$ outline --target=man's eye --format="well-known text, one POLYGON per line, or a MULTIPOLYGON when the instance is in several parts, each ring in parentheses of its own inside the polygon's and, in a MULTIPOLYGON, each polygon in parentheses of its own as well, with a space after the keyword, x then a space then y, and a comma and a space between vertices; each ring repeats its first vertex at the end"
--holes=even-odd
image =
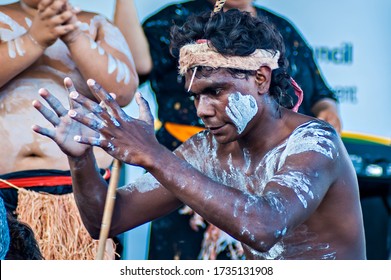
POLYGON ((199 98, 199 94, 191 93, 189 97, 191 99, 189 100, 195 101, 193 100, 198 100, 199 98))
POLYGON ((222 89, 216 89, 215 91, 214 89, 214 94, 217 95, 219 95, 222 91, 222 89))

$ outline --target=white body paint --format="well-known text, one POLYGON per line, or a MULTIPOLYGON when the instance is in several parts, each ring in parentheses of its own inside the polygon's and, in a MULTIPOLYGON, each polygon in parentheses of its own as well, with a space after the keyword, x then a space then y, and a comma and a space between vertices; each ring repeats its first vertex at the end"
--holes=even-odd
MULTIPOLYGON (((24 56, 26 51, 23 47, 23 40, 19 37, 27 32, 25 28, 21 26, 15 21, 4 13, 0 12, 0 22, 8 25, 11 29, 0 28, 0 40, 6 42, 8 46, 8 53, 10 58, 16 58, 18 54, 18 56, 24 56)), ((28 23, 27 19, 26 21, 27 25, 28 23)))
MULTIPOLYGON (((248 193, 249 198, 245 205, 240 205, 238 201, 233 203, 238 209, 234 209, 233 216, 237 217, 241 208, 245 212, 255 203, 257 197, 263 195, 265 187, 268 182, 273 181, 284 187, 293 189, 303 206, 307 207, 308 203, 307 199, 313 199, 314 195, 311 189, 311 181, 308 175, 297 171, 285 173, 284 175, 276 174, 283 166, 288 156, 308 152, 316 152, 330 159, 338 158, 338 152, 332 140, 332 133, 324 129, 325 125, 316 121, 311 121, 300 126, 294 130, 290 137, 268 152, 258 164, 254 172, 248 175, 241 169, 232 164, 232 157, 228 156, 225 162, 217 155, 218 144, 212 137, 212 142, 208 143, 202 133, 190 139, 186 144, 190 149, 185 150, 179 149, 187 161, 196 168, 214 180, 226 185, 234 187, 248 193), (228 171, 224 170, 224 166, 228 166, 228 171)), ((324 254, 318 257, 323 259, 335 258, 335 254, 328 244, 313 244, 313 233, 301 227, 300 237, 303 242, 293 248, 287 248, 283 240, 298 236, 297 230, 290 231, 285 227, 275 232, 276 237, 282 237, 281 241, 275 244, 268 252, 264 253, 250 250, 256 257, 267 259, 283 259, 285 254, 290 255, 293 250, 297 250, 297 254, 304 253, 314 248, 324 248, 324 254)), ((269 194, 267 200, 272 208, 284 215, 285 211, 284 202, 269 194)), ((250 166, 251 158, 248 151, 244 151, 245 169, 250 166)), ((250 239, 254 238, 247 228, 243 227, 241 232, 248 235, 250 239)), ((206 194, 205 199, 213 199, 210 194, 206 194)), ((252 118, 248 117, 247 122, 252 118)))
POLYGON ((231 94, 228 98, 228 105, 226 108, 226 112, 228 116, 229 116, 236 126, 239 134, 243 132, 247 125, 252 119, 256 115, 258 108, 256 101, 254 97, 250 95, 244 95, 238 92, 231 94))
POLYGON ((135 183, 132 183, 127 185, 123 187, 120 188, 131 192, 135 190, 141 193, 143 193, 151 191, 159 187, 160 183, 149 173, 147 173, 137 179, 135 183))
MULTIPOLYGON (((106 44, 115 49, 123 53, 127 56, 130 61, 132 61, 132 56, 129 48, 126 41, 121 33, 118 28, 109 23, 104 17, 100 15, 95 15, 91 20, 89 25, 86 23, 82 23, 80 26, 81 30, 89 32, 92 37, 96 33, 99 28, 103 29, 105 36, 103 39, 106 44)), ((117 70, 116 82, 124 81, 127 85, 130 81, 130 71, 127 65, 119 59, 115 57, 108 53, 108 74, 112 74, 113 72, 117 70)), ((101 42, 99 41, 96 42, 91 39, 91 49, 98 49, 99 55, 105 55, 105 50, 100 46, 101 42)))

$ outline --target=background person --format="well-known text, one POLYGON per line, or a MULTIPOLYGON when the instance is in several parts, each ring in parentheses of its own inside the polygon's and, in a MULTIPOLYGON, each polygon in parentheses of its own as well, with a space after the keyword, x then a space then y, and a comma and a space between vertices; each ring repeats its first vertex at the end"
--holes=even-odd
MULTIPOLYGON (((69 172, 69 164, 66 156, 50 141, 32 132, 30 128, 34 124, 46 125, 44 118, 31 107, 31 102, 39 97, 38 92, 40 88, 44 87, 54 91, 57 98, 63 102, 69 100, 63 84, 64 77, 70 76, 83 94, 89 98, 94 98, 85 85, 86 79, 93 77, 110 90, 117 93, 117 101, 122 107, 130 102, 138 85, 138 81, 131 53, 120 31, 101 15, 80 11, 72 7, 67 0, 23 0, 10 4, 0 6, 0 60, 2 66, 0 70, 0 144, 1 154, 6 155, 0 158, 0 178, 9 183, 0 182, 0 194, 4 201, 7 209, 14 212, 18 206, 18 218, 23 218, 33 228, 46 259, 63 259, 94 258, 92 241, 81 222, 72 194, 72 179, 69 172), (47 223, 48 219, 46 215, 50 215, 57 224, 47 223), (38 200, 33 204, 40 209, 30 207, 32 200, 38 200), (79 232, 81 236, 71 236, 71 232, 79 232), (38 192, 44 192, 50 195, 41 196, 38 192), (46 230, 53 230, 53 234, 46 234, 46 230), (10 185, 26 189, 18 190, 10 185), (58 205, 65 205, 65 211, 58 205), (36 215, 43 217, 40 221, 36 215)), ((108 179, 109 175, 108 170, 112 162, 112 158, 99 149, 95 149, 95 153, 99 167, 108 179)))

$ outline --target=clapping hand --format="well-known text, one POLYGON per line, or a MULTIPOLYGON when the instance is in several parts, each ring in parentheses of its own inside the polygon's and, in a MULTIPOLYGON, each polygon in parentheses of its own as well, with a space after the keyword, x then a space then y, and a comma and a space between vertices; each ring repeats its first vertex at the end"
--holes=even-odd
POLYGON ((144 165, 146 159, 151 158, 155 152, 160 146, 155 136, 154 129, 154 121, 147 101, 142 97, 140 93, 135 94, 136 101, 139 106, 139 118, 137 119, 128 116, 122 109, 115 100, 115 95, 107 93, 98 83, 91 79, 87 81, 88 86, 95 97, 100 102, 99 104, 78 93, 73 87, 72 83, 68 77, 65 81, 69 94, 71 107, 68 112, 58 101, 45 90, 41 90, 41 94, 53 109, 55 113, 50 110, 37 101, 34 101, 34 106, 41 112, 44 117, 54 125, 54 129, 50 130, 37 126, 33 126, 33 130, 54 140, 67 155, 75 157, 82 155, 86 151, 87 147, 94 146, 100 147, 113 157, 130 164, 137 165, 144 165), (151 157, 147 157, 148 153, 151 157))

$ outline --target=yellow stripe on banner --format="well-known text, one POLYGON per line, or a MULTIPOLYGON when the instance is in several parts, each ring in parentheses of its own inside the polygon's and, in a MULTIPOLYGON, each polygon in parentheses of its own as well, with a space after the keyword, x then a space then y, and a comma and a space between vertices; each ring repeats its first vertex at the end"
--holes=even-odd
POLYGON ((347 131, 343 131, 341 134, 342 138, 346 138, 356 140, 368 141, 371 142, 384 145, 391 146, 391 138, 384 137, 367 134, 355 132, 347 131))
POLYGON ((182 142, 184 142, 190 138, 192 136, 205 129, 206 128, 201 127, 188 125, 172 123, 167 121, 164 125, 167 131, 174 137, 178 140, 182 142))

